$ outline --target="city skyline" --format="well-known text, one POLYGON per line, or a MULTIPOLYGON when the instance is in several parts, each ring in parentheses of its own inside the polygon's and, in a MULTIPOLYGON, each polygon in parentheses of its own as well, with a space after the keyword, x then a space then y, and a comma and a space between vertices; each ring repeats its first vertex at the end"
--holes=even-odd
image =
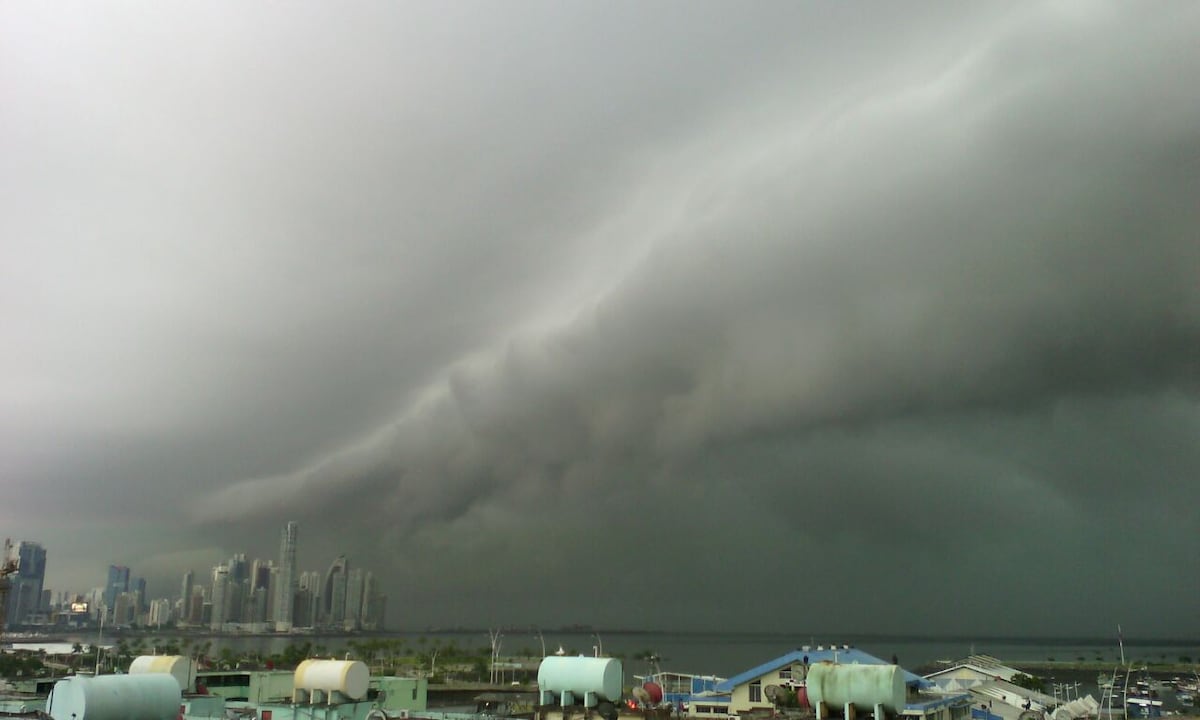
POLYGON ((125 565, 109 565, 104 584, 90 588, 43 588, 48 551, 38 542, 25 540, 17 544, 18 572, 11 578, 11 595, 7 608, 7 626, 65 630, 89 622, 99 625, 102 616, 109 625, 167 626, 225 631, 290 632, 292 628, 335 628, 349 631, 383 629, 386 625, 387 596, 379 591, 378 581, 373 571, 350 565, 344 553, 336 558, 321 583, 318 570, 298 573, 305 581, 297 583, 295 566, 299 524, 290 520, 282 527, 278 566, 270 559, 253 558, 249 563, 245 552, 236 552, 212 566, 208 583, 197 583, 193 568, 183 571, 177 597, 150 597, 145 580, 125 565))

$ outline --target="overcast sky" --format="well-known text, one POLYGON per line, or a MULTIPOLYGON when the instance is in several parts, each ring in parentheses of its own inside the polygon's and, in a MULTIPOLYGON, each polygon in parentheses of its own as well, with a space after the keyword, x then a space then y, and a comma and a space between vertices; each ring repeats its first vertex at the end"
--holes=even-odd
POLYGON ((1200 628, 1200 71, 1200 5, 1184 2, 878 3, 526 2, 4 3, 0 20, 0 534, 45 544, 50 588, 86 592, 117 562, 148 578, 152 596, 176 595, 185 569, 202 577, 231 552, 276 558, 281 525, 300 522, 300 569, 324 569, 338 553, 382 576, 393 626, 591 623, 599 627, 1069 635, 1198 636, 1200 628))

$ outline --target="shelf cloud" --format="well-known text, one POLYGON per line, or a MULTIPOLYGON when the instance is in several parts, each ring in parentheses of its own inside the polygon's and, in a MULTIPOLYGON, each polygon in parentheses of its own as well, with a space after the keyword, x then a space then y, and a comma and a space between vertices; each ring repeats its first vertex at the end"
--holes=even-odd
POLYGON ((1046 1, 1020 7, 907 5, 861 17, 851 8, 783 5, 395 6, 290 12, 219 4, 124 14, 54 6, 14 10, 0 33, 0 77, 12 104, 0 114, 0 208, 3 377, 0 449, 12 499, 0 521, 49 546, 49 574, 76 589, 96 585, 107 562, 146 563, 167 593, 198 547, 272 554, 283 522, 299 520, 301 563, 318 567, 339 553, 382 576, 398 626, 502 622, 753 629, 810 627, 873 632, 1102 633, 1136 615, 1151 636, 1200 632, 1178 574, 1196 558, 1200 409, 1200 106, 1186 79, 1200 70, 1200 10, 1046 1), (485 616, 463 596, 483 586, 495 597, 485 616))

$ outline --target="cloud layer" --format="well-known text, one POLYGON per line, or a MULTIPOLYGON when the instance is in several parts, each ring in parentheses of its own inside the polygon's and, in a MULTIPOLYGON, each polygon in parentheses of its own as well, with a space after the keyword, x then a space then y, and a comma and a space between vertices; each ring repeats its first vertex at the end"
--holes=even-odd
POLYGON ((850 10, 762 6, 749 13, 719 7, 531 6, 515 14, 484 5, 465 17, 432 5, 331 15, 314 6, 287 19, 212 6, 183 20, 164 8, 135 18, 107 17, 92 35, 52 9, 19 17, 5 52, 31 72, 0 78, 24 100, 0 116, 13 169, 0 176, 12 262, 2 277, 6 345, 3 433, 18 502, 32 511, 0 516, 31 536, 52 516, 105 527, 148 516, 176 529, 157 544, 136 532, 118 540, 151 565, 213 542, 270 553, 278 526, 300 519, 303 560, 318 564, 341 552, 387 576, 399 624, 519 622, 950 632, 1103 632, 1122 617, 1145 616, 1144 633, 1199 632, 1176 569, 1195 558, 1200 374, 1200 107, 1183 80, 1200 70, 1195 10, 1061 3, 855 18, 850 10), (466 597, 486 586, 507 614, 488 618, 466 597), (66 37, 59 55, 36 42, 53 27, 66 37), (982 583, 993 590, 965 604, 957 590, 982 583))

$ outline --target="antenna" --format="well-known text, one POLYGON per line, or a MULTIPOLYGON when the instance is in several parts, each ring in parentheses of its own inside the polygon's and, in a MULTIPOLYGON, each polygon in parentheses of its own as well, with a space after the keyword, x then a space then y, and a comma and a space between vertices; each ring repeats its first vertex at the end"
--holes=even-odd
POLYGON ((787 693, 779 685, 769 684, 763 690, 764 694, 772 704, 777 706, 782 704, 785 700, 787 693))

